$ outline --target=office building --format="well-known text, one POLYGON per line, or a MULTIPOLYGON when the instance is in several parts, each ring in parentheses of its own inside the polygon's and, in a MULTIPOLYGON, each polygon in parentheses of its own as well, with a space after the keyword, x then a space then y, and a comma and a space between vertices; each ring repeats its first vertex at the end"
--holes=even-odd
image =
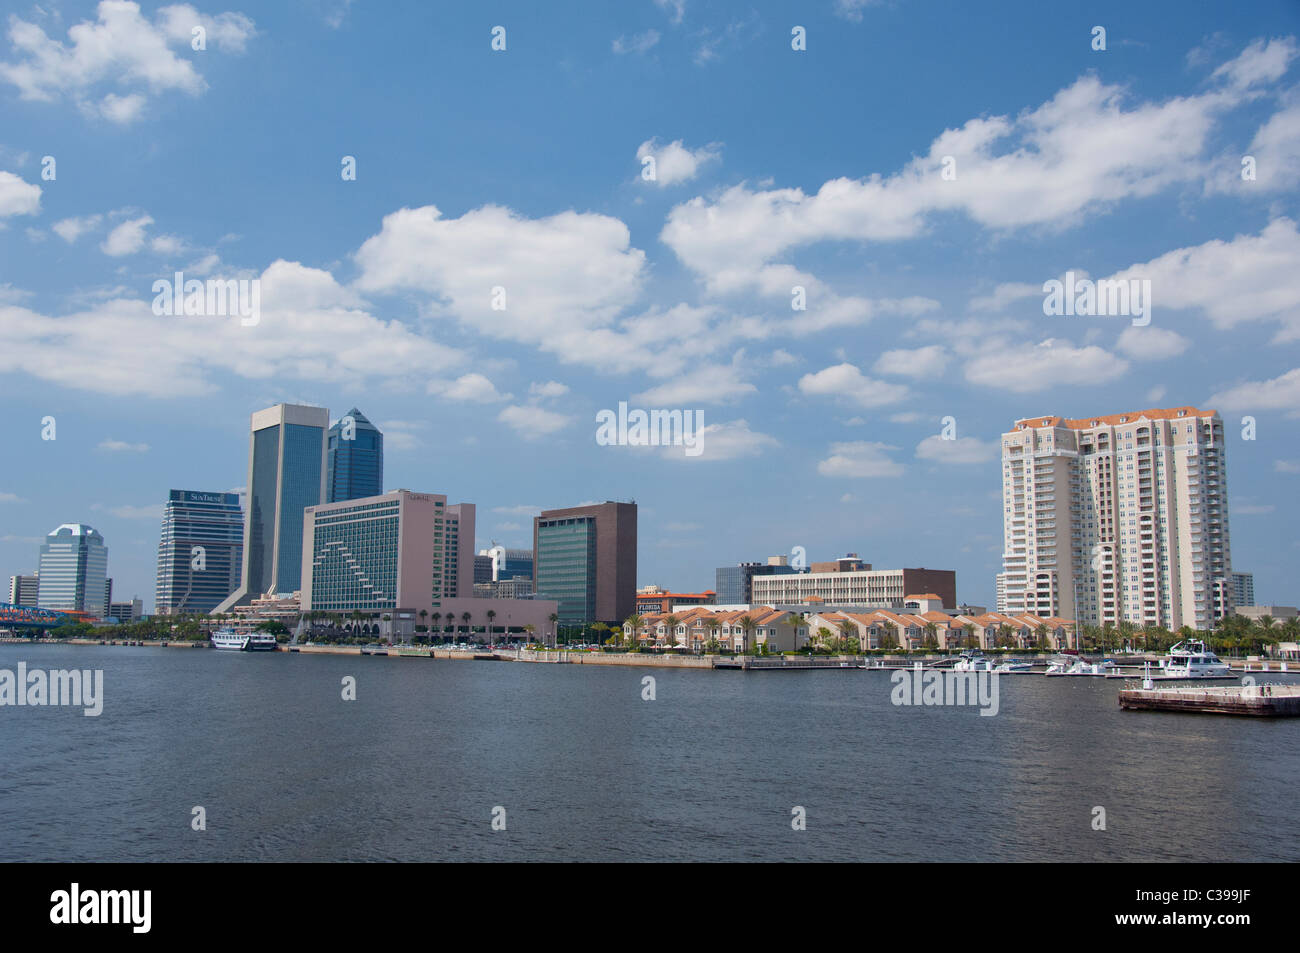
POLYGON ((533 573, 534 559, 532 550, 507 548, 494 543, 492 547, 479 552, 475 561, 475 582, 489 581, 485 579, 478 579, 480 557, 488 557, 487 565, 490 573, 490 580, 495 581, 508 580, 523 576, 531 577, 533 573))
POLYGON ((240 587, 213 610, 222 613, 266 593, 288 595, 299 589, 303 560, 303 523, 305 507, 318 505, 325 497, 326 465, 326 439, 330 416, 325 408, 297 405, 281 404, 252 413, 250 430, 247 510, 245 517, 240 587))
POLYGON ((1176 630, 1185 625, 1208 630, 1231 609, 1232 585, 1223 426, 1218 412, 1179 407, 1086 418, 1037 417, 1018 420, 1013 430, 1003 434, 1002 460, 1004 536, 1003 578, 1005 612, 1076 618, 1081 624, 1099 626, 1125 621, 1176 630))
POLYGON ((534 519, 534 587, 539 598, 558 602, 561 625, 595 622, 621 623, 634 612, 635 602, 637 546, 637 510, 636 503, 607 502, 600 504, 544 511, 534 519))
POLYGON ((38 607, 38 595, 39 576, 34 573, 29 575, 14 575, 10 577, 9 604, 31 607, 38 607))
POLYGON ((111 602, 109 608, 108 617, 117 619, 118 623, 125 624, 141 620, 143 616, 143 604, 141 599, 134 598, 128 602, 111 602))
POLYGON ((334 502, 376 496, 383 492, 383 435, 355 406, 329 429, 327 440, 327 491, 325 502, 334 502))
POLYGON ((685 607, 715 604, 716 592, 708 591, 700 593, 676 593, 651 585, 639 588, 636 593, 635 613, 639 615, 671 613, 685 607))
POLYGON ((853 569, 778 575, 754 575, 751 582, 752 594, 751 603, 769 605, 820 603, 869 607, 905 608, 906 596, 915 593, 931 594, 947 608, 956 607, 955 571, 908 568, 892 570, 853 569))
POLYGON ((1255 597, 1253 573, 1237 572, 1230 572, 1232 594, 1233 594, 1233 606, 1255 606, 1255 597))
POLYGON ((476 508, 473 503, 461 503, 446 506, 446 554, 443 562, 445 574, 444 591, 448 597, 468 598, 473 596, 475 557, 474 551, 476 508))
POLYGON ((41 608, 86 612, 92 618, 104 619, 108 610, 106 569, 108 551, 102 535, 90 526, 78 523, 61 524, 48 535, 40 550, 38 594, 37 605, 41 608))
POLYGON ((476 586, 482 584, 491 583, 493 579, 493 558, 485 553, 478 553, 474 559, 474 566, 473 581, 476 586))
POLYGON ((161 615, 210 612, 239 588, 243 562, 244 516, 237 493, 192 491, 172 489, 164 511, 158 550, 155 600, 156 612, 161 615))
POLYGON ((789 565, 785 556, 769 557, 767 563, 747 562, 734 566, 718 567, 715 571, 715 581, 716 601, 718 605, 747 605, 754 602, 752 583, 755 576, 768 575, 792 575, 802 571, 789 565))

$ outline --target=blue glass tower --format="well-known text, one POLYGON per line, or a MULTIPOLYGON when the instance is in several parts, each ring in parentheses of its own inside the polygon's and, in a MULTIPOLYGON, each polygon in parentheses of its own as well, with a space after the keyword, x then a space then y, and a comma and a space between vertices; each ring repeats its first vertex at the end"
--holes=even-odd
POLYGON ((383 435, 355 406, 328 430, 328 454, 327 503, 366 498, 382 494, 383 470, 383 435))

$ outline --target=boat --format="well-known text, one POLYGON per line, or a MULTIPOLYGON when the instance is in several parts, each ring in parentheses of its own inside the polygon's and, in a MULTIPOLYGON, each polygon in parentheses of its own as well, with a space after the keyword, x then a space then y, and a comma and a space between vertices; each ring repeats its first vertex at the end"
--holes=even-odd
POLYGON ((1167 656, 1159 660, 1160 676, 1163 680, 1191 680, 1232 679, 1236 677, 1227 665, 1199 639, 1187 639, 1172 646, 1167 656))
POLYGON ((213 647, 217 649, 247 651, 275 651, 277 647, 275 637, 267 633, 238 634, 233 628, 227 627, 211 632, 210 641, 213 647))
POLYGON ((1066 655, 1052 657, 1044 674, 1048 676, 1080 676, 1103 677, 1115 669, 1114 660, 1104 659, 1100 662, 1091 662, 1082 656, 1066 655))
POLYGON ((952 666, 952 671, 963 672, 987 672, 1003 674, 1009 674, 1029 672, 1032 668, 1032 663, 1017 659, 1008 659, 998 662, 984 655, 982 651, 975 649, 962 652, 952 666))

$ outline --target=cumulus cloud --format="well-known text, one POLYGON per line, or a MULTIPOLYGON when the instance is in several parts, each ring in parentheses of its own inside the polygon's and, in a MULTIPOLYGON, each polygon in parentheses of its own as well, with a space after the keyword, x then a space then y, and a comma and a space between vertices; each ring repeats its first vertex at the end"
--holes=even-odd
POLYGON ((1300 367, 1274 378, 1262 381, 1249 381, 1216 393, 1209 398, 1210 405, 1222 410, 1247 412, 1274 411, 1284 411, 1287 417, 1300 417, 1300 367))
POLYGON ((141 116, 149 96, 174 90, 198 96, 207 86, 191 58, 177 55, 173 46, 189 51, 195 26, 205 29, 208 49, 229 53, 243 53, 248 40, 257 34, 252 20, 240 13, 202 14, 186 3, 161 8, 152 21, 141 15, 139 4, 122 0, 102 0, 96 9, 97 20, 81 20, 68 30, 68 43, 49 36, 38 24, 11 15, 8 36, 16 59, 0 62, 0 79, 15 86, 24 100, 54 102, 69 96, 84 113, 127 124, 141 116), (120 91, 103 91, 111 83, 120 91))
POLYGON ((638 162, 643 162, 646 157, 653 156, 655 161, 655 177, 652 181, 640 176, 640 182, 650 182, 660 187, 667 187, 691 180, 697 176, 702 166, 720 159, 721 144, 713 143, 695 150, 688 149, 680 139, 661 146, 656 139, 650 139, 640 145, 636 153, 638 162))
POLYGON ((5 171, 0 171, 0 218, 17 215, 33 215, 39 213, 40 205, 41 187, 28 183, 15 174, 5 171))
POLYGON ((798 383, 799 391, 811 396, 827 396, 840 398, 864 407, 875 407, 899 402, 909 396, 909 391, 905 386, 872 379, 863 375, 859 368, 849 363, 842 363, 801 377, 798 383))
POLYGON ((1174 331, 1153 326, 1136 326, 1130 325, 1120 334, 1116 346, 1118 350, 1137 361, 1154 361, 1167 359, 1183 354, 1190 346, 1192 341, 1174 331))
POLYGON ((833 443, 829 455, 817 464, 819 474, 830 477, 869 478, 901 476, 905 468, 888 455, 898 447, 877 442, 858 441, 833 443))
POLYGON ((97 449, 113 452, 147 452, 150 448, 147 443, 132 443, 109 438, 100 442, 97 449))
POLYGON ((1094 386, 1117 380, 1127 372, 1129 364, 1099 346, 1076 347, 1066 340, 1048 339, 1038 344, 1027 343, 991 348, 972 358, 965 364, 965 376, 970 383, 1017 393, 1029 393, 1066 385, 1094 386))
POLYGON ((876 362, 873 369, 878 373, 922 379, 941 374, 949 362, 949 355, 945 348, 939 345, 931 345, 913 349, 899 349, 883 352, 876 362))
POLYGON ((677 460, 715 462, 762 455, 780 446, 779 441, 767 434, 752 430, 746 419, 706 425, 700 433, 699 438, 702 451, 698 456, 686 456, 680 446, 665 447, 662 451, 664 457, 677 460))
POLYGON ((430 374, 465 366, 467 355, 417 334, 398 321, 387 321, 370 314, 355 293, 339 286, 330 273, 281 259, 261 273, 261 313, 258 325, 243 327, 239 317, 179 316, 154 315, 150 300, 117 297, 95 302, 84 310, 53 317, 26 308, 0 305, 0 373, 24 373, 48 382, 98 393, 171 397, 209 393, 215 388, 214 374, 225 373, 249 380, 359 381, 369 379, 424 381, 430 374))
POLYGON ((455 401, 490 403, 509 399, 512 395, 499 393, 491 381, 482 374, 472 372, 461 376, 453 381, 431 381, 427 386, 427 392, 455 401))
POLYGON ((75 243, 82 235, 97 228, 102 220, 102 215, 97 214, 81 217, 71 217, 60 220, 51 226, 52 230, 61 238, 69 244, 75 243))
POLYGON ((621 35, 612 42, 612 52, 619 54, 633 53, 644 54, 655 46, 661 38, 659 32, 652 28, 640 34, 634 34, 630 37, 621 35))
POLYGON ((557 398, 569 392, 569 387, 561 382, 552 380, 541 383, 536 382, 530 383, 529 392, 532 397, 539 399, 557 398))
POLYGON ((526 439, 539 439, 561 430, 573 422, 574 418, 533 405, 512 405, 503 409, 499 414, 497 419, 511 427, 520 436, 526 439))
POLYGON ((998 459, 1000 452, 999 444, 995 441, 985 442, 973 437, 961 437, 947 441, 937 434, 928 437, 921 441, 916 448, 916 454, 918 458, 945 464, 963 465, 984 464, 998 459))
POLYGON ((144 215, 126 221, 112 229, 100 247, 104 254, 114 257, 120 257, 136 253, 145 245, 147 227, 155 222, 151 216, 144 215))

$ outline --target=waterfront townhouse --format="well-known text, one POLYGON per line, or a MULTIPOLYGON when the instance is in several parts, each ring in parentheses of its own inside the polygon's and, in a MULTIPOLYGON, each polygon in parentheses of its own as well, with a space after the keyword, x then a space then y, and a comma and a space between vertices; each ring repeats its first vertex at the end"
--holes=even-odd
POLYGON ((630 622, 624 622, 624 640, 661 648, 683 647, 693 651, 704 651, 710 642, 716 641, 723 650, 742 652, 754 645, 764 645, 770 652, 793 651, 806 642, 807 625, 799 614, 758 605, 749 609, 712 611, 708 606, 700 606, 676 613, 658 613, 642 616, 640 626, 634 631, 630 622))

